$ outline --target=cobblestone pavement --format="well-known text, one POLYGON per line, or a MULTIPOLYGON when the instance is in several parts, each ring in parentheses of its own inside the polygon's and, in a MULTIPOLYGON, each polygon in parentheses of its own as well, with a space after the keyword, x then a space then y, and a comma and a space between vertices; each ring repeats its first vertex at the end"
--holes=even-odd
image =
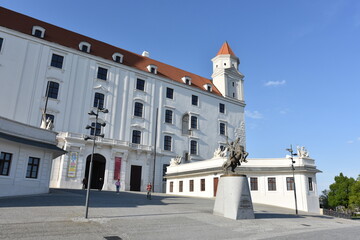
POLYGON ((130 192, 124 192, 118 193, 106 191, 91 191, 89 213, 89 219, 84 219, 86 190, 52 189, 50 193, 38 195, 0 198, 0 239, 74 239, 78 240, 105 239, 113 240, 144 239, 257 239, 359 239, 360 233, 360 220, 349 220, 300 212, 297 217, 292 210, 263 205, 254 205, 256 219, 250 220, 234 220, 212 215, 214 199, 182 197, 154 193, 151 201, 146 199, 146 193, 130 192))

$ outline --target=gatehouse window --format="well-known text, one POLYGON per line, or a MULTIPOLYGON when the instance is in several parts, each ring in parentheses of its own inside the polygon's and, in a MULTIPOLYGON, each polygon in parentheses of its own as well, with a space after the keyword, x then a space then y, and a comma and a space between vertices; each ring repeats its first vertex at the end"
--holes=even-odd
POLYGON ((288 191, 293 190, 294 190, 294 178, 292 177, 286 177, 287 189, 288 191))
POLYGON ((183 192, 183 181, 179 181, 179 192, 183 192))
POLYGON ((205 191, 205 179, 201 179, 201 191, 205 191))
POLYGON ((268 178, 268 191, 276 191, 276 178, 270 177, 272 178, 268 178))
POLYGON ((189 180, 189 191, 192 192, 194 191, 194 180, 189 180))
POLYGON ((173 182, 170 182, 170 190, 169 188, 170 192, 173 192, 173 182))
POLYGON ((5 152, 1 152, 0 157, 0 175, 4 176, 8 176, 10 171, 11 162, 12 158, 12 154, 10 153, 5 152))
POLYGON ((312 177, 308 177, 308 181, 309 191, 313 191, 313 184, 312 177))
POLYGON ((257 191, 258 189, 258 178, 256 177, 251 177, 250 179, 250 183, 251 191, 257 191))
POLYGON ((35 179, 38 177, 38 173, 40 161, 40 158, 30 157, 29 157, 27 169, 26 176, 26 178, 30 178, 35 179))

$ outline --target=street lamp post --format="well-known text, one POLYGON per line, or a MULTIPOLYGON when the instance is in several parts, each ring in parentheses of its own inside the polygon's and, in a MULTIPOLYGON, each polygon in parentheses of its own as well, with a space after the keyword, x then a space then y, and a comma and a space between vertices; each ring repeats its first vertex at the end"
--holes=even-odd
MULTIPOLYGON (((104 108, 101 108, 97 107, 96 112, 96 113, 93 111, 91 111, 87 114, 95 116, 95 125, 93 126, 88 125, 87 124, 86 129, 91 129, 93 130, 93 134, 90 136, 85 136, 84 140, 92 140, 92 152, 90 162, 88 177, 87 190, 85 208, 86 206, 85 214, 85 218, 88 218, 88 212, 89 202, 91 178, 92 173, 93 161, 95 147, 95 143, 96 139, 97 136, 103 138, 104 136, 104 134, 97 134, 97 129, 99 112, 106 113, 108 113, 108 110, 104 108)), ((101 125, 102 127, 106 127, 104 126, 107 124, 103 123, 101 125)))
POLYGON ((294 172, 295 170, 294 164, 295 162, 293 158, 295 157, 293 156, 297 156, 297 153, 294 153, 292 147, 292 145, 290 145, 290 148, 286 149, 291 155, 289 157, 291 161, 291 167, 293 175, 294 191, 295 208, 295 212, 297 216, 298 214, 297 202, 296 187, 294 172))

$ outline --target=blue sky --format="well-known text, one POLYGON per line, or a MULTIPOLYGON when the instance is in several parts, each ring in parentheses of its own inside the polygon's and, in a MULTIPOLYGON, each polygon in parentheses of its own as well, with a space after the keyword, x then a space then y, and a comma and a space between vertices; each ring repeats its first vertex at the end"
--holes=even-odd
POLYGON ((278 0, 228 1, 202 0, 162 0, 108 0, 104 1, 86 0, 65 0, 59 1, 37 0, 1 0, 0 5, 10 9, 128 50, 140 54, 145 50, 149 51, 152 58, 208 78, 212 75, 212 59, 220 48, 224 41, 228 41, 232 49, 241 61, 240 70, 245 76, 246 121, 247 149, 250 158, 269 158, 284 157, 289 144, 305 146, 315 160, 318 168, 324 172, 317 175, 319 192, 328 187, 333 181, 334 176, 342 172, 347 176, 356 177, 360 172, 360 93, 360 0, 316 0, 312 1, 278 0))

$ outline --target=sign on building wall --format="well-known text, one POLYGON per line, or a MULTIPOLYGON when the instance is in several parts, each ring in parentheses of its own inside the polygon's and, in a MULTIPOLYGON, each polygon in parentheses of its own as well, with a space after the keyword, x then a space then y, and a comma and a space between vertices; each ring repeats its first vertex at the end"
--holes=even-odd
POLYGON ((70 152, 69 155, 69 164, 68 173, 68 177, 76 177, 76 170, 77 166, 78 154, 77 152, 70 152))
POLYGON ((120 179, 121 162, 121 157, 115 157, 115 161, 114 174, 114 180, 120 179))

